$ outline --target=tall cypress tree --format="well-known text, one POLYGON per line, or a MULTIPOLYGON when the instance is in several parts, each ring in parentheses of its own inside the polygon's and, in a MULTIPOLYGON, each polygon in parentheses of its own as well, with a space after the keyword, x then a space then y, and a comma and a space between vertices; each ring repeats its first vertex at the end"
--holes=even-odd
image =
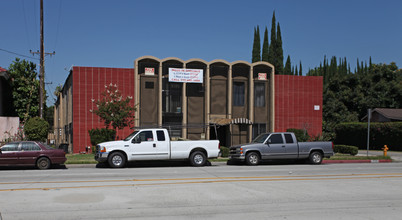
POLYGON ((291 63, 290 56, 288 55, 284 69, 284 75, 294 75, 292 74, 291 63))
POLYGON ((258 28, 254 28, 254 38, 252 54, 252 63, 257 62, 261 60, 260 54, 260 41, 259 30, 259 26, 256 27, 258 28))
POLYGON ((269 46, 268 34, 267 27, 265 27, 264 37, 262 51, 262 55, 261 60, 264 61, 268 62, 268 58, 269 46))
POLYGON ((302 65, 301 60, 299 66, 300 66, 299 71, 299 76, 302 76, 302 65))
POLYGON ((279 22, 278 21, 277 32, 276 41, 275 52, 275 56, 276 60, 275 65, 277 74, 283 74, 283 53, 282 42, 280 26, 279 22))
MULTIPOLYGON (((269 62, 274 65, 275 65, 275 60, 276 36, 276 25, 275 12, 274 10, 272 19, 271 34, 271 41, 269 47, 268 58, 268 62, 269 62)), ((277 71, 276 69, 274 70, 277 71)), ((276 68, 276 66, 274 67, 276 68)))

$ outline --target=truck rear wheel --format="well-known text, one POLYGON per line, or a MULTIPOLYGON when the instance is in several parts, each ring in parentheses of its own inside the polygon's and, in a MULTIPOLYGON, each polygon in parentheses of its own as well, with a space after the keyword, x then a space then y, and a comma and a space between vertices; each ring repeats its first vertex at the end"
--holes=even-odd
POLYGON ((255 152, 251 152, 247 154, 246 157, 246 161, 247 165, 251 165, 253 166, 258 165, 260 161, 260 157, 258 153, 255 152))
POLYGON ((309 160, 311 164, 321 164, 322 162, 323 157, 321 153, 317 151, 315 151, 311 153, 309 157, 309 160))
POLYGON ((121 168, 125 166, 126 160, 125 156, 120 152, 115 152, 111 154, 108 159, 108 164, 109 162, 110 167, 115 168, 121 168))
POLYGON ((193 166, 204 166, 206 162, 206 157, 204 153, 200 151, 197 151, 193 152, 190 156, 190 161, 193 166))

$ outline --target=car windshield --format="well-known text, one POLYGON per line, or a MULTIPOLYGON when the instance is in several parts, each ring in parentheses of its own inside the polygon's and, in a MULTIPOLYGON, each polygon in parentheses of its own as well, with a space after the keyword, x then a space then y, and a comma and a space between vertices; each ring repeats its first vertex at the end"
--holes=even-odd
POLYGON ((263 133, 265 134, 261 134, 255 138, 252 142, 253 143, 264 143, 264 142, 267 138, 270 133, 263 133))
POLYGON ((138 132, 139 131, 134 131, 136 132, 131 133, 129 136, 124 139, 124 141, 128 141, 132 139, 132 137, 136 135, 138 132))

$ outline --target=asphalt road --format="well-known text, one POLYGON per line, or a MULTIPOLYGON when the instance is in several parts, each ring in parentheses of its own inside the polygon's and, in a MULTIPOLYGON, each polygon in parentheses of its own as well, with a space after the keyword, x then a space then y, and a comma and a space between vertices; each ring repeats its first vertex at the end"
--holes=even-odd
POLYGON ((65 169, 40 170, 23 168, 0 168, 0 220, 21 219, 230 219, 366 219, 402 219, 402 163, 336 164, 316 165, 294 164, 272 164, 253 167, 238 165, 228 166, 223 163, 214 163, 210 166, 198 168, 178 163, 165 163, 151 166, 149 164, 135 165, 123 169, 95 168, 94 165, 69 166, 65 169))

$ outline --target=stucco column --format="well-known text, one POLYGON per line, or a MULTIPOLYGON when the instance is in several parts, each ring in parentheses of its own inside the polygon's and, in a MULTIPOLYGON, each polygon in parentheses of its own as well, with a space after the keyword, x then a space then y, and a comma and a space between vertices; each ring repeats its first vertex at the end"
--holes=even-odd
POLYGON ((227 118, 231 119, 232 117, 232 106, 233 94, 232 89, 233 91, 232 73, 232 65, 230 65, 229 67, 228 78, 228 82, 227 80, 228 86, 227 103, 227 118))
POLYGON ((162 113, 162 82, 163 84, 162 77, 162 65, 163 64, 159 63, 159 67, 158 82, 158 112, 157 110, 158 118, 158 126, 161 127, 163 122, 162 113))
POLYGON ((134 101, 136 108, 137 106, 137 111, 135 111, 135 121, 134 125, 135 127, 139 127, 139 115, 140 109, 141 107, 139 103, 140 103, 140 96, 139 92, 140 92, 139 86, 140 80, 138 70, 138 60, 135 60, 134 67, 135 74, 134 75, 135 79, 134 98, 135 99, 134 101))
MULTIPOLYGON (((253 67, 250 68, 249 79, 249 105, 248 114, 249 120, 254 123, 254 86, 253 71, 253 67)), ((248 125, 248 142, 251 142, 252 138, 252 125, 248 125)))
POLYGON ((183 127, 182 128, 182 138, 187 138, 187 102, 186 87, 186 83, 183 83, 182 90, 182 113, 183 117, 182 122, 183 127))
POLYGON ((209 127, 210 119, 210 67, 208 63, 206 70, 205 83, 204 81, 205 89, 204 87, 205 95, 205 115, 206 133, 206 137, 204 137, 208 140, 210 136, 210 125, 209 127))

